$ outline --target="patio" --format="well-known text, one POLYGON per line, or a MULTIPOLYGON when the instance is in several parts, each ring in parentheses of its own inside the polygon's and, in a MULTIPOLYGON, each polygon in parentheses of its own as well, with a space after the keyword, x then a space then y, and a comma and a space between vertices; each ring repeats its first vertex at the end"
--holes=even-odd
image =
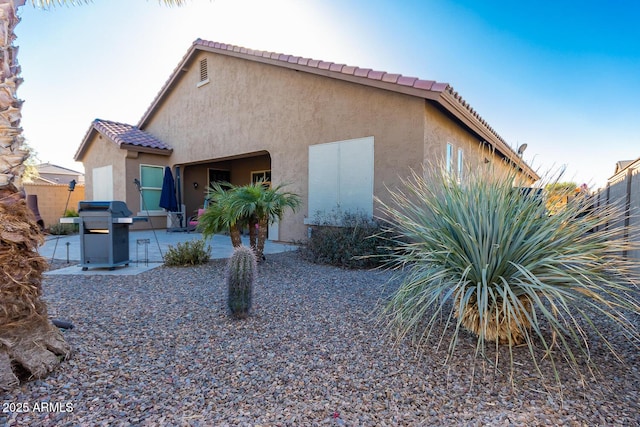
MULTIPOLYGON (((132 262, 127 266, 117 267, 112 270, 105 268, 92 268, 83 272, 78 262, 81 260, 80 235, 48 236, 44 245, 40 247, 39 252, 45 259, 69 262, 69 267, 50 271, 44 274, 53 275, 68 274, 91 275, 135 275, 163 264, 162 255, 168 251, 169 247, 189 241, 202 239, 202 233, 170 232, 163 230, 129 231, 129 256, 132 262), (148 255, 146 259, 145 250, 148 255)), ((225 235, 215 235, 207 242, 211 247, 211 259, 224 259, 229 258, 233 250, 229 237, 225 235)), ((266 241, 265 250, 266 255, 295 250, 297 246, 271 241, 266 241)), ((243 236, 243 244, 249 246, 248 236, 243 236)))

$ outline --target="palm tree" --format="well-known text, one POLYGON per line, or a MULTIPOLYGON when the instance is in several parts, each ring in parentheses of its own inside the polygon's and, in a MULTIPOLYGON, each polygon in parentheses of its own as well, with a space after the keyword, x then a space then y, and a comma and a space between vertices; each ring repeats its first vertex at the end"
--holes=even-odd
POLYGON ((300 197, 293 193, 282 191, 282 184, 272 189, 260 182, 243 186, 223 185, 218 183, 212 184, 208 194, 209 206, 205 212, 199 219, 199 226, 205 238, 228 229, 234 247, 241 246, 240 233, 244 227, 249 227, 250 245, 255 252, 258 260, 264 259, 263 253, 269 224, 281 219, 286 209, 290 208, 295 211, 300 205, 300 197))
POLYGON ((233 248, 241 246, 241 233, 244 223, 239 211, 233 207, 236 187, 226 183, 212 183, 207 193, 208 205, 203 214, 198 219, 198 230, 202 232, 203 237, 207 238, 217 233, 229 230, 229 232, 233 248))
MULTIPOLYGON (((12 44, 16 38, 14 30, 19 20, 17 10, 25 4, 25 0, 0 0, 0 165, 0 264, 0 364, 0 390, 6 390, 20 383, 16 371, 26 378, 45 376, 57 366, 60 360, 68 357, 71 350, 61 333, 48 319, 46 304, 41 299, 41 286, 42 274, 48 267, 46 260, 38 254, 37 247, 43 243, 44 238, 25 202, 22 180, 29 151, 25 146, 20 123, 22 101, 17 98, 16 91, 22 80, 19 76, 20 70, 17 59, 17 48, 12 44)), ((56 5, 86 3, 88 0, 31 0, 32 6, 44 8, 56 5)), ((164 0, 165 5, 182 5, 186 0, 164 0)))
POLYGON ((281 220, 285 210, 289 208, 295 211, 299 208, 301 201, 300 197, 294 193, 282 191, 282 185, 272 188, 260 185, 263 191, 256 207, 255 215, 258 221, 257 234, 256 256, 259 260, 264 259, 264 248, 269 224, 281 220))

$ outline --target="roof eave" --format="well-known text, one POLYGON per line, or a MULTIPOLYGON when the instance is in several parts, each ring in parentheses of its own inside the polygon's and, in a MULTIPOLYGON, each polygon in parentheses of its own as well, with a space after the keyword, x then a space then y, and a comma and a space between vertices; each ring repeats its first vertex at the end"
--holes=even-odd
POLYGON ((74 155, 74 160, 77 162, 81 162, 92 136, 94 132, 98 132, 97 131, 94 126, 94 123, 92 122, 81 143, 74 155))
POLYGON ((119 144, 119 148, 134 152, 143 153, 154 154, 166 156, 170 156, 174 149, 167 149, 148 147, 130 144, 126 144, 122 143, 123 144, 119 144))
POLYGON ((475 133, 482 139, 490 144, 514 164, 518 165, 534 180, 539 180, 540 176, 525 162, 523 162, 520 156, 503 140, 488 128, 488 125, 482 125, 477 118, 456 99, 455 96, 445 91, 441 93, 437 101, 448 111, 461 121, 467 127, 475 133))

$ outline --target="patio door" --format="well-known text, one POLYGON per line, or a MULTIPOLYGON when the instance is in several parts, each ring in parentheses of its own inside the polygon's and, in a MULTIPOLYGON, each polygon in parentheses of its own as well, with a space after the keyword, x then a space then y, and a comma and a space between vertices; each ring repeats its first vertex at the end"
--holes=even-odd
POLYGON ((210 186, 212 184, 210 183, 225 182, 229 183, 231 179, 230 171, 228 170, 212 169, 208 169, 208 182, 210 186))

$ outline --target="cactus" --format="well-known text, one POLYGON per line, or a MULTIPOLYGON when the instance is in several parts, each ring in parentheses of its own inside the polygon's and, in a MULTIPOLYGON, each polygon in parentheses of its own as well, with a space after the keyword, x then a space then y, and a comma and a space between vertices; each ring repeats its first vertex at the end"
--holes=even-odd
POLYGON ((245 246, 240 246, 235 248, 233 253, 227 264, 228 305, 231 311, 232 316, 241 319, 248 316, 252 301, 253 286, 257 270, 257 261, 253 250, 245 246))

